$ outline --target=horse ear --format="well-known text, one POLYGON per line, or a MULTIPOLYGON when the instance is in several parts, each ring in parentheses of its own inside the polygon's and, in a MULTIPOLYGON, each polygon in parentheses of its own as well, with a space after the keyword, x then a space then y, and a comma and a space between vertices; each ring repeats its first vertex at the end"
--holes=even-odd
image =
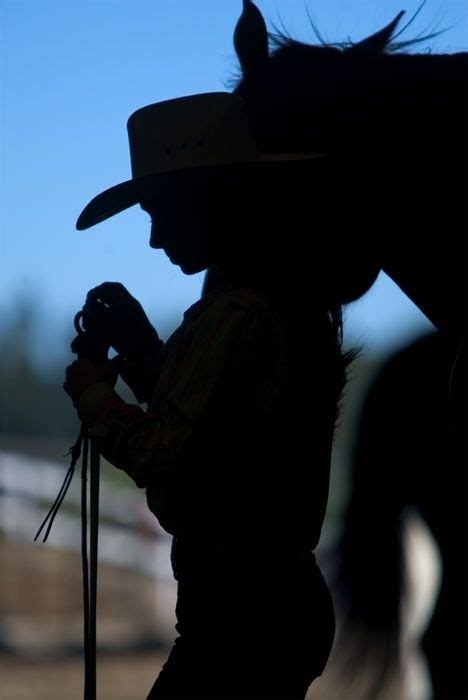
POLYGON ((235 28, 233 38, 235 51, 239 60, 244 77, 247 77, 264 65, 268 58, 268 33, 264 19, 260 11, 251 0, 243 0, 243 10, 235 28))
POLYGON ((370 51, 378 53, 384 51, 388 44, 398 24, 405 12, 403 9, 388 25, 374 34, 353 45, 348 51, 351 52, 365 52, 370 51))

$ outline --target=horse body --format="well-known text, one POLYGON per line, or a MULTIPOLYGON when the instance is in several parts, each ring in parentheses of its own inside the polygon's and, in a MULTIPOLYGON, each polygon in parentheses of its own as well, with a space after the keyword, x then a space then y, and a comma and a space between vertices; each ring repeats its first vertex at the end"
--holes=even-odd
MULTIPOLYGON (((367 645, 380 654, 374 668, 382 673, 380 680, 399 663, 404 598, 408 591, 407 567, 404 559, 403 536, 407 510, 416 508, 428 526, 439 549, 443 572, 440 589, 430 623, 421 640, 431 673, 434 700, 460 700, 468 696, 468 678, 466 659, 468 651, 467 554, 466 468, 460 447, 453 439, 447 394, 454 340, 442 333, 434 333, 420 339, 398 353, 382 368, 368 395, 361 419, 353 462, 352 488, 340 545, 338 573, 335 595, 348 623, 343 626, 342 648, 344 655, 355 635, 355 625, 358 620, 367 632, 367 645)), ((370 697, 378 696, 378 683, 370 697)))

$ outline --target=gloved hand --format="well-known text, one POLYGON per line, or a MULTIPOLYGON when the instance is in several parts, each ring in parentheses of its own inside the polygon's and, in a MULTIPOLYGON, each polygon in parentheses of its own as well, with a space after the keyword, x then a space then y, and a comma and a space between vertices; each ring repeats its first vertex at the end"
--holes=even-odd
POLYGON ((124 358, 135 358, 148 353, 159 347, 160 341, 157 333, 147 317, 141 305, 126 289, 120 282, 106 282, 89 291, 83 309, 82 325, 87 333, 105 340, 124 358))
POLYGON ((78 355, 78 359, 86 358, 95 362, 98 361, 105 361, 108 359, 108 355, 110 348, 110 343, 104 338, 100 338, 98 335, 85 332, 80 332, 73 340, 71 344, 71 351, 78 355))
POLYGON ((72 400, 75 407, 77 407, 81 397, 89 387, 99 382, 106 382, 113 388, 118 378, 121 362, 121 358, 117 356, 111 360, 98 362, 94 362, 86 358, 82 359, 76 360, 65 369, 65 381, 63 384, 63 388, 72 400))

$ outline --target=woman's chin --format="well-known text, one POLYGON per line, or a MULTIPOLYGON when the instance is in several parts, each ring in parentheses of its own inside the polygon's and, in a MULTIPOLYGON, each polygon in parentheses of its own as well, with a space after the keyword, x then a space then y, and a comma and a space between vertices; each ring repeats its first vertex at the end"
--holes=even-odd
POLYGON ((192 275, 203 271, 207 269, 208 265, 207 264, 190 262, 181 262, 173 261, 174 264, 178 265, 183 273, 187 275, 192 275))

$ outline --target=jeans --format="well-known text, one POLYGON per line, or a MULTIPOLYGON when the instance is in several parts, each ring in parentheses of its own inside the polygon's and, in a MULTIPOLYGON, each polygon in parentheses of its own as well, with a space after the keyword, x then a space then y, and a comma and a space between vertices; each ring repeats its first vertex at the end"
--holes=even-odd
POLYGON ((147 699, 178 698, 284 698, 303 699, 311 682, 322 673, 331 649, 334 633, 334 614, 330 595, 311 552, 298 556, 282 557, 281 561, 257 553, 247 556, 234 552, 195 548, 189 543, 176 542, 173 560, 174 572, 178 581, 177 622, 176 629, 179 634, 167 660, 147 699))

